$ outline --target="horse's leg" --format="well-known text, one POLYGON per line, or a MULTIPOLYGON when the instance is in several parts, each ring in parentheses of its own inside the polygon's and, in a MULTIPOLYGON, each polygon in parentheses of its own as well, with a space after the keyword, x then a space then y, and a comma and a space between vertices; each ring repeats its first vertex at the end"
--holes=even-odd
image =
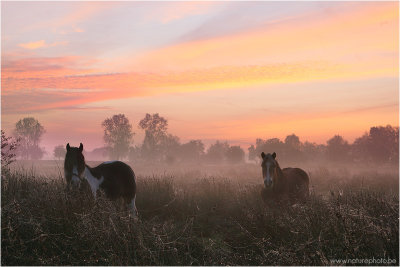
POLYGON ((135 202, 136 198, 136 195, 133 195, 135 196, 131 199, 127 201, 129 201, 128 203, 128 207, 129 211, 132 216, 132 217, 136 218, 138 216, 138 212, 137 211, 135 202))
POLYGON ((263 187, 260 192, 261 197, 264 203, 267 203, 268 199, 267 193, 265 188, 263 187))
POLYGON ((310 193, 309 190, 309 185, 307 184, 302 184, 301 187, 299 194, 300 200, 303 203, 307 202, 307 201, 309 198, 310 193))
POLYGON ((67 181, 66 191, 69 192, 71 189, 71 183, 67 181))
POLYGON ((293 193, 293 200, 297 203, 305 204, 307 202, 309 195, 309 191, 308 186, 304 184, 301 184, 296 186, 296 190, 293 193))

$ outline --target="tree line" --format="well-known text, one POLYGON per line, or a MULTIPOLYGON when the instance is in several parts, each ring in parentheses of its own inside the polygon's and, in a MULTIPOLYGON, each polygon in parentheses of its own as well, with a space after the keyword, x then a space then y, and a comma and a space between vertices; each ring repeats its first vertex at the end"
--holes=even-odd
MULTIPOLYGON (((217 141, 205 149, 204 143, 200 140, 191 140, 185 143, 181 143, 179 137, 168 132, 168 120, 157 113, 153 114, 148 114, 138 123, 137 127, 145 132, 145 136, 142 144, 133 145, 135 133, 129 119, 123 114, 117 114, 102 121, 104 147, 96 149, 92 152, 100 153, 105 157, 115 160, 127 160, 135 162, 143 160, 148 160, 172 164, 176 162, 206 162, 212 164, 245 162, 245 151, 239 146, 231 145, 227 142, 217 141)), ((398 163, 399 155, 399 128, 388 125, 384 126, 371 127, 370 130, 350 144, 341 135, 335 135, 324 144, 318 144, 306 141, 304 143, 294 134, 288 135, 282 142, 279 138, 256 139, 255 145, 251 145, 248 149, 248 161, 259 162, 261 152, 276 152, 280 158, 290 161, 312 161, 316 159, 322 159, 335 162, 398 163)), ((46 151, 39 146, 41 138, 45 131, 44 127, 35 118, 29 117, 18 121, 13 132, 13 139, 7 138, 2 130, 2 154, 3 152, 3 142, 13 144, 13 154, 22 159, 41 159, 46 151)), ((57 145, 53 152, 54 157, 62 159, 65 155, 65 145, 57 145)))
POLYGON ((258 160, 259 154, 263 151, 274 151, 287 161, 314 161, 315 159, 324 160, 335 162, 363 163, 387 163, 398 164, 399 160, 399 128, 388 125, 384 126, 371 127, 370 130, 360 137, 356 138, 352 144, 348 143, 342 136, 336 135, 331 138, 324 144, 320 144, 312 143, 307 141, 302 143, 296 134, 288 135, 283 142, 277 138, 265 139, 256 139, 256 146, 252 145, 248 148, 249 154, 249 160, 258 160))

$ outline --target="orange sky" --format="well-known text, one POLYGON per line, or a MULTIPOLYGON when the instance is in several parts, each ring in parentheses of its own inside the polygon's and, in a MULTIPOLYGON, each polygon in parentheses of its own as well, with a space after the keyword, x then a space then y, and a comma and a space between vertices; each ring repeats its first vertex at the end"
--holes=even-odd
POLYGON ((43 144, 49 152, 57 144, 84 142, 89 150, 102 145, 101 121, 114 114, 125 113, 134 125, 136 144, 140 142, 143 134, 136 126, 145 113, 159 113, 168 119, 171 133, 179 136, 183 142, 193 139, 202 139, 208 143, 215 140, 227 140, 245 149, 258 138, 284 137, 295 132, 301 139, 322 143, 335 134, 340 134, 350 141, 361 135, 372 126, 389 124, 398 125, 399 23, 398 2, 164 2, 160 3, 152 2, 2 2, 2 92, 2 128, 10 133, 17 120, 29 115, 36 118, 47 128, 43 144))

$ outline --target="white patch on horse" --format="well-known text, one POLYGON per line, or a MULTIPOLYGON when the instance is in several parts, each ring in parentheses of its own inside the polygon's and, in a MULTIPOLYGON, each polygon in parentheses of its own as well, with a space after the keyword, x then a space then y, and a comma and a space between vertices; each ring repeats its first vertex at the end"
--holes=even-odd
POLYGON ((73 166, 73 168, 71 180, 72 184, 79 184, 80 182, 79 176, 78 176, 79 174, 76 166, 73 166))
POLYGON ((268 163, 270 162, 266 163, 266 177, 264 177, 264 183, 267 187, 268 186, 272 183, 272 179, 270 175, 269 169, 270 167, 270 163, 268 163))
POLYGON ((86 167, 85 166, 84 176, 85 178, 88 182, 90 186, 94 197, 96 198, 97 192, 97 191, 104 180, 104 179, 103 175, 100 179, 98 179, 94 176, 92 174, 88 168, 86 167))
POLYGON ((80 181, 80 179, 75 175, 73 175, 71 181, 72 179, 72 183, 74 184, 78 184, 80 181))
POLYGON ((103 164, 110 164, 118 161, 107 161, 102 163, 103 164))

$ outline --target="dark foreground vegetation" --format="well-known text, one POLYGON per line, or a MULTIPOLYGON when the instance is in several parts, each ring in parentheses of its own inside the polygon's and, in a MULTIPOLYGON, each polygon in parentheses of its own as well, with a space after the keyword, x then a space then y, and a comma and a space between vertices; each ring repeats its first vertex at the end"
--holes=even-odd
POLYGON ((294 205, 270 203, 266 205, 261 201, 260 193, 261 185, 248 183, 245 176, 240 180, 192 174, 173 176, 138 176, 137 205, 141 219, 135 220, 120 210, 116 204, 100 197, 96 202, 89 195, 79 194, 72 195, 65 192, 63 178, 41 177, 30 171, 3 172, 1 186, 2 210, 1 217, 2 254, 1 265, 339 265, 334 259, 386 259, 397 260, 391 264, 396 266, 399 261, 399 246, 398 174, 330 172, 326 169, 318 169, 310 173, 313 191, 308 203, 294 205))

